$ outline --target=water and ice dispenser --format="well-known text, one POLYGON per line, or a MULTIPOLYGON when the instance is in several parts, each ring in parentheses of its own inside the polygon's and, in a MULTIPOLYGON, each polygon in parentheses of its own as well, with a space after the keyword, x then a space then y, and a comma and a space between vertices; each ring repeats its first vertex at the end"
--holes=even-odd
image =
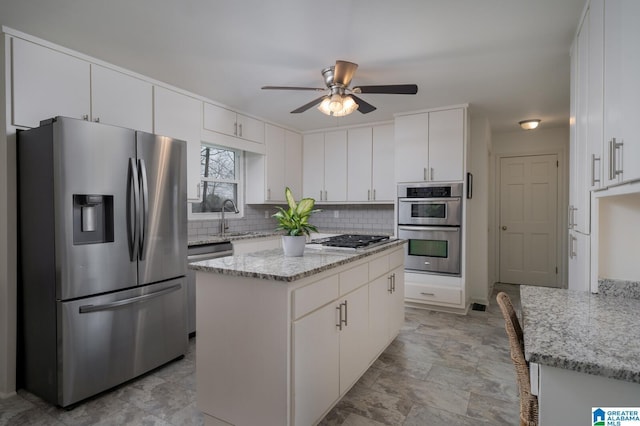
POLYGON ((113 199, 113 195, 74 194, 73 199, 73 234, 74 244, 90 244, 114 242, 113 199))

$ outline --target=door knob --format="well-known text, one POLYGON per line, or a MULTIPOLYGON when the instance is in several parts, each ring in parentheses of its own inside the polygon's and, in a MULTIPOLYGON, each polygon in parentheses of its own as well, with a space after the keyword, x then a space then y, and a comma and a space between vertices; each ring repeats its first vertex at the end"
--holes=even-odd
POLYGON ((502 226, 502 230, 507 230, 507 226, 502 226))

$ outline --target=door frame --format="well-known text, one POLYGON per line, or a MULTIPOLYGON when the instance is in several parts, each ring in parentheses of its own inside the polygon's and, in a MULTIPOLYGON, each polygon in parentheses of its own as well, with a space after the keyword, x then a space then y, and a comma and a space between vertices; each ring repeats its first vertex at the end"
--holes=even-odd
POLYGON ((501 161, 503 158, 526 157, 545 155, 556 155, 558 163, 557 190, 557 218, 558 231, 556 237, 557 250, 556 259, 558 267, 559 283, 558 288, 567 288, 567 278, 568 276, 566 251, 567 253, 567 243, 568 236, 566 211, 568 206, 568 190, 569 168, 567 163, 568 157, 564 149, 560 148, 556 150, 551 149, 520 152, 497 153, 494 158, 494 180, 493 185, 496 196, 494 207, 492 237, 494 241, 494 261, 495 281, 500 283, 500 236, 499 232, 500 226, 500 209, 502 194, 500 193, 501 171, 501 161))

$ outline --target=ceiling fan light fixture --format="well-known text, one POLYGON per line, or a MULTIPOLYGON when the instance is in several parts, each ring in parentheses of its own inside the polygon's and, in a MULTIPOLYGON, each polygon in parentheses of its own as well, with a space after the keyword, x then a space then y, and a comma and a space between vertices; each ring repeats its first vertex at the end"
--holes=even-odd
POLYGON ((343 110, 343 100, 341 95, 337 94, 333 94, 330 98, 330 101, 328 106, 330 111, 332 111, 334 114, 343 110))
POLYGON ((523 130, 532 130, 537 128, 541 121, 540 119, 530 119, 528 120, 524 120, 519 122, 519 124, 523 130))
POLYGON ((348 115, 355 111, 358 107, 358 105, 352 97, 348 95, 333 94, 322 101, 318 107, 318 110, 327 115, 336 117, 340 117, 348 115))

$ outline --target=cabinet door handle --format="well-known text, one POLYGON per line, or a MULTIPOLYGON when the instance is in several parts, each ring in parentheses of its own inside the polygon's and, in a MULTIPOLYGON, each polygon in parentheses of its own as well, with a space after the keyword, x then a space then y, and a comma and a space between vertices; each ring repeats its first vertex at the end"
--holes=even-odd
POLYGON ((591 165, 591 187, 595 186, 596 183, 600 183, 602 181, 598 178, 597 180, 595 177, 595 165, 596 161, 599 162, 601 161, 601 158, 596 156, 595 154, 592 154, 591 165))
POLYGON ((238 122, 234 123, 234 136, 238 136, 238 123, 236 123, 238 122))
POLYGON ((324 192, 324 201, 328 201, 328 194, 326 189, 324 192))
POLYGON ((392 290, 394 294, 396 290, 396 275, 394 272, 392 275, 392 290))
POLYGON ((271 191, 269 187, 267 190, 267 200, 271 200, 271 191))
POLYGON ((388 277, 389 286, 388 284, 388 293, 392 294, 393 292, 392 277, 390 274, 388 277))
POLYGON ((99 123, 100 122, 100 118, 99 117, 95 117, 97 118, 94 118, 94 122, 99 123))
POLYGON ((336 328, 337 326, 339 330, 342 330, 342 321, 343 323, 342 316, 342 303, 340 303, 339 306, 335 307, 338 312, 338 323, 336 324, 336 328))
POLYGON ((83 120, 88 121, 89 119, 89 118, 88 114, 84 114, 82 117, 83 120))
POLYGON ((376 198, 376 189, 373 189, 373 199, 375 202, 376 198))
POLYGON ((568 210, 568 227, 569 229, 573 229, 574 228, 573 217, 573 205, 569 205, 568 210))
POLYGON ((619 150, 623 147, 623 142, 616 142, 616 138, 612 138, 609 142, 609 179, 613 180, 619 175, 623 173, 623 169, 618 169, 617 160, 617 154, 619 150))
POLYGON ((574 244, 577 240, 573 235, 569 235, 569 258, 572 259, 576 257, 578 255, 577 254, 574 248, 574 244))
POLYGON ((345 300, 343 304, 344 304, 344 320, 343 320, 345 328, 347 325, 348 327, 348 310, 347 301, 345 300))
POLYGON ((429 180, 432 181, 434 180, 434 168, 430 168, 430 173, 429 180))
POLYGON ((239 136, 241 137, 243 136, 242 132, 243 134, 243 125, 241 124, 239 124, 239 136))
POLYGON ((371 191, 369 188, 368 193, 368 198, 367 196, 368 201, 371 201, 371 191))
POLYGON ((435 296, 435 293, 421 292, 420 294, 422 295, 429 296, 435 296))
POLYGON ((426 181, 428 180, 427 175, 427 169, 426 166, 423 170, 423 180, 426 181))

